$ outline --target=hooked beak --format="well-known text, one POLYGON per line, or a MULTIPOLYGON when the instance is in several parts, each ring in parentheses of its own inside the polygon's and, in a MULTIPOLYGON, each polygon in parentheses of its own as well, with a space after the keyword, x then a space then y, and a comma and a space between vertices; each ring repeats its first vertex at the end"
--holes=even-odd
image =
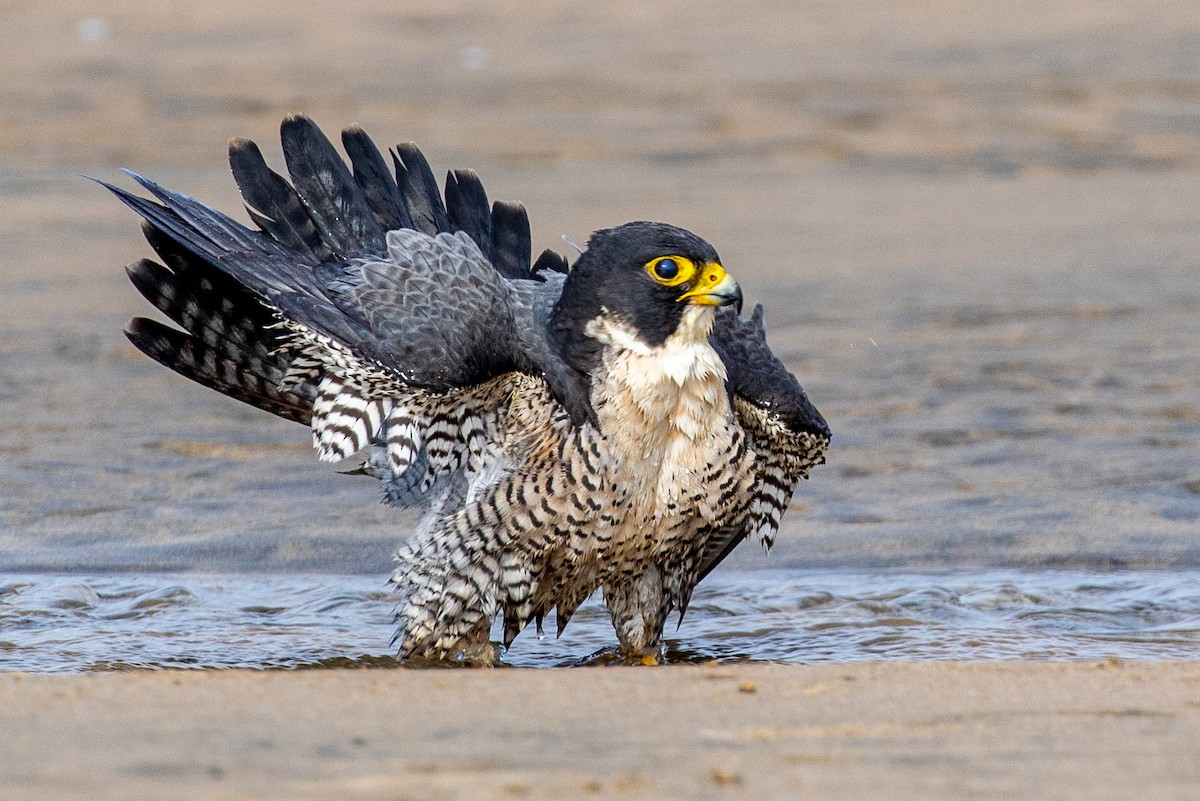
POLYGON ((699 305, 717 306, 734 305, 740 314, 742 303, 742 293, 740 287, 734 278, 728 274, 720 263, 713 262, 704 266, 699 277, 691 289, 679 297, 678 301, 699 305))

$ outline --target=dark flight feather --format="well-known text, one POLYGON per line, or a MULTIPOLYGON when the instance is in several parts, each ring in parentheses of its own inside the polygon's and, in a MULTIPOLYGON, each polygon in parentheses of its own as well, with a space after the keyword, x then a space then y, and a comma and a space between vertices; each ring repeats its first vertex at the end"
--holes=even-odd
POLYGON ((308 117, 293 116, 286 119, 280 128, 285 160, 295 189, 325 241, 335 253, 344 257, 364 253, 381 253, 384 248, 384 231, 378 222, 360 187, 328 139, 308 117))
POLYGON ((526 209, 519 203, 497 201, 492 204, 491 219, 491 260, 494 267, 504 276, 511 279, 529 278, 532 248, 530 227, 526 209))
POLYGON ((254 142, 243 139, 232 139, 229 146, 229 161, 234 178, 253 218, 263 231, 283 246, 307 257, 308 261, 321 261, 331 257, 332 253, 292 186, 280 175, 268 167, 258 147, 254 142))
POLYGON ((492 257, 492 220, 487 195, 477 174, 472 170, 452 170, 447 175, 445 187, 445 203, 451 232, 463 231, 478 245, 485 259, 494 264, 492 257))
POLYGON ((354 178, 359 185, 368 204, 371 208, 380 227, 385 231, 414 227, 402 195, 378 148, 365 132, 356 125, 342 131, 342 144, 352 164, 354 178))
POLYGON ((531 273, 535 276, 544 271, 555 272, 565 275, 569 273, 569 264, 567 259, 559 253, 550 249, 546 249, 541 253, 536 261, 531 268, 531 273))
POLYGON ((396 146, 392 154, 396 173, 396 180, 414 229, 432 235, 450 230, 448 216, 435 177, 425 157, 414 143, 408 142, 396 146))

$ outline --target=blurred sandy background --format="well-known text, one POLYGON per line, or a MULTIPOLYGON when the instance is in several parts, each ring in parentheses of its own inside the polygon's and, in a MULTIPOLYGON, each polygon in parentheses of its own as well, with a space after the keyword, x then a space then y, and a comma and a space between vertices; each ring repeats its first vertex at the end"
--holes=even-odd
MULTIPOLYGON (((314 463, 304 431, 190 385, 136 354, 118 333, 128 316, 149 312, 119 268, 149 253, 132 215, 81 174, 114 180, 125 165, 233 213, 241 207, 223 159, 230 135, 254 137, 277 166, 277 123, 286 113, 308 112, 331 133, 358 121, 382 144, 416 139, 437 168, 474 166, 493 198, 520 199, 530 210, 537 249, 633 218, 664 219, 712 240, 751 298, 766 303, 772 340, 836 430, 830 462, 799 492, 772 565, 1185 567, 1200 563, 1200 7, 1194 2, 967 2, 651 3, 155 3, 7 0, 0 7, 0 569, 384 572, 405 520, 375 503, 375 487, 314 463)), ((1193 667, 1114 670, 1093 682, 1094 666, 1013 666, 990 678, 932 668, 854 668, 889 702, 858 707, 837 675, 799 667, 753 679, 776 688, 766 704, 730 708, 726 734, 703 736, 713 705, 702 668, 563 678, 582 718, 555 715, 556 679, 518 689, 504 673, 446 678, 456 705, 505 710, 488 725, 438 724, 401 705, 386 725, 392 762, 359 745, 383 724, 354 705, 381 691, 392 701, 428 687, 386 687, 359 673, 313 679, 316 693, 355 701, 323 741, 320 722, 295 717, 314 695, 281 677, 260 694, 255 676, 115 677, 3 681, 4 730, 21 738, 0 748, 3 785, 27 798, 440 797, 785 797, 1068 798, 1184 798, 1195 789, 1200 705, 1193 667), (507 714, 518 707, 538 733, 497 747, 507 714), (228 709, 232 699, 283 738, 267 738, 228 709), (129 726, 128 748, 88 749, 129 726), (798 717, 779 730, 762 721, 781 708, 798 717), (587 751, 569 746, 578 729, 594 732, 587 751)), ((751 548, 736 563, 765 563, 751 548)))
POLYGON ((331 133, 358 121, 383 144, 416 139, 437 168, 476 167, 493 197, 522 200, 530 210, 538 250, 632 218, 661 219, 691 228, 714 242, 753 300, 765 301, 772 340, 836 430, 831 463, 802 488, 774 563, 811 565, 998 564, 1099 566, 1195 564, 1200 558, 1200 379, 1195 358, 1200 326, 1200 12, 1194 3, 910 3, 612 4, 604 9, 567 3, 242 4, 218 3, 5 3, 0 73, 0 556, 16 568, 265 569, 383 572, 406 521, 375 504, 374 482, 341 478, 308 455, 305 432, 173 377, 133 351, 118 333, 129 315, 149 312, 120 269, 148 252, 132 215, 80 175, 116 180, 125 165, 239 216, 240 202, 224 161, 227 138, 254 137, 278 167, 277 124, 286 113, 308 112, 331 133))

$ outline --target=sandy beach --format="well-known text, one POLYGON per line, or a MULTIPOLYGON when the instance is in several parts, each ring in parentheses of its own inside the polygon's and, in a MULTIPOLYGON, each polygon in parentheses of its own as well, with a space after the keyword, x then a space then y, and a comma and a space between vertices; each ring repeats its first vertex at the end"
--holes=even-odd
MULTIPOLYGON (((6 3, 0 50, 0 573, 7 574, 385 574, 411 519, 377 504, 376 487, 315 463, 304 430, 190 385, 137 354, 119 334, 128 317, 149 311, 120 268, 150 253, 131 214, 81 175, 116 181, 128 166, 234 214, 241 206, 224 160, 229 136, 253 137, 276 166, 278 120, 305 111, 331 132, 357 121, 382 143, 417 140, 438 169, 475 167, 493 198, 520 199, 530 210, 536 251, 632 218, 668 219, 713 241, 753 302, 764 302, 772 343, 834 427, 831 458, 797 494, 772 556, 742 548, 730 568, 897 570, 979 568, 1184 571, 1200 566, 1200 14, 1195 2, 882 2, 719 4, 617 2, 604 9, 556 2, 264 3, 15 2, 6 3)), ((1200 655, 1193 624, 1172 631, 1185 645, 1168 661, 672 666, 650 669, 138 671, 52 676, 5 671, 10 630, 0 628, 0 799, 924 798, 1189 799, 1200 793, 1200 655)))
POLYGON ((877 799, 1111 798, 1190 799, 1200 784, 1200 667, 1194 663, 1100 664, 909 664, 806 667, 752 666, 516 671, 314 671, 295 673, 144 673, 67 679, 21 675, 0 675, 0 720, 10 734, 1 750, 0 777, 7 798, 50 799, 564 799, 587 798, 680 799, 756 798, 877 799))

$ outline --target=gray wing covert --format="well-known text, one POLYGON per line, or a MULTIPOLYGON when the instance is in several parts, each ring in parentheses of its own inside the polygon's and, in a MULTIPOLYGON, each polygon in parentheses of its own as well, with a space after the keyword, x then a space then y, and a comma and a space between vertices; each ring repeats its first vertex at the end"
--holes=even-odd
POLYGON ((383 254, 357 257, 343 263, 326 263, 313 270, 318 291, 281 293, 272 299, 285 318, 298 332, 307 329, 319 336, 334 337, 364 362, 372 363, 406 385, 438 392, 469 386, 521 367, 524 360, 515 333, 510 282, 499 275, 483 256, 475 242, 462 232, 431 235, 408 229, 388 231, 383 254))

